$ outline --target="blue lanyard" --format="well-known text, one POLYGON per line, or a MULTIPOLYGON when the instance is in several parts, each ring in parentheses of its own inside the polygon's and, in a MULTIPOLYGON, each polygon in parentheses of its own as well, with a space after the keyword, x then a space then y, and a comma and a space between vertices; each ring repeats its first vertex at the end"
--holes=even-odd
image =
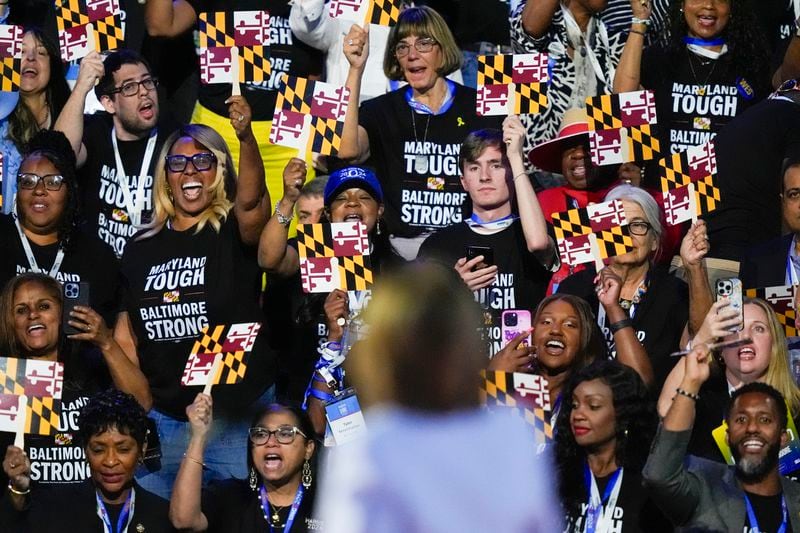
MULTIPOLYGON (((304 488, 302 484, 299 484, 294 501, 293 501, 290 512, 283 530, 284 533, 290 532, 295 518, 304 495, 304 488)), ((260 502, 265 519, 269 526, 270 532, 274 532, 272 523, 269 519, 269 505, 266 488, 262 482, 259 492, 260 502)))
POLYGON ((426 105, 416 101, 413 98, 413 89, 409 86, 405 92, 405 98, 408 105, 416 112, 433 115, 441 115, 448 111, 454 102, 455 82, 445 78, 446 86, 446 94, 444 100, 437 113, 435 113, 426 105))
MULTIPOLYGON (((754 511, 747 495, 744 495, 748 519, 751 531, 758 533, 761 531, 756 518, 754 511)), ((788 517, 788 513, 784 495, 782 493, 781 497, 782 517, 782 521, 776 533, 785 533, 787 527, 788 517)))
POLYGON ((110 517, 105 505, 97 491, 95 493, 97 505, 97 513, 104 525, 104 531, 110 533, 122 533, 126 531, 129 524, 134 506, 135 497, 133 488, 131 488, 118 518, 115 530, 112 527, 110 517))
POLYGON ((603 510, 603 506, 608 503, 609 499, 616 488, 623 470, 622 467, 616 470, 607 484, 600 502, 593 502, 592 488, 597 485, 595 479, 587 463, 584 463, 584 472, 585 482, 589 496, 588 502, 584 533, 595 533, 599 518, 603 510))
POLYGON ((725 39, 720 37, 721 38, 712 39, 708 40, 699 38, 689 37, 687 36, 682 39, 685 44, 692 44, 700 46, 720 46, 725 44, 725 39))

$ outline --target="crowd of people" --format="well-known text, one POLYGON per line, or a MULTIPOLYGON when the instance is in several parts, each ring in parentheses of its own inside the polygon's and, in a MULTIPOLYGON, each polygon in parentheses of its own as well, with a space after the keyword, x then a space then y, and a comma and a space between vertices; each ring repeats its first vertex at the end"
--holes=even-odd
POLYGON ((72 65, 60 60, 54 3, 41 0, 0 1, 0 23, 24 27, 19 92, 0 94, 0 251, 0 357, 64 365, 57 424, 49 434, 0 433, 0 531, 189 531, 380 532, 384 531, 633 532, 688 530, 773 533, 800 532, 799 440, 800 392, 785 333, 796 311, 778 313, 764 298, 715 299, 714 280, 738 277, 746 289, 768 287, 796 303, 800 274, 800 1, 780 0, 400 0, 397 24, 361 26, 331 12, 325 0, 119 0, 129 36, 126 49, 90 53, 72 65), (652 160, 600 167, 592 161, 586 98, 640 90, 653 90, 662 156, 714 142, 719 205, 695 222, 670 226, 664 213, 658 167, 652 160), (204 11, 269 11, 271 72, 264 83, 202 84, 191 38, 204 11), (285 74, 346 86, 350 93, 336 156, 304 153, 268 141, 278 92, 285 74), (360 223, 366 230, 374 288, 305 294, 296 224, 360 223), (540 114, 483 116, 476 111, 480 55, 547 53, 546 105, 540 114), (573 266, 564 262, 553 225, 554 214, 612 200, 624 207, 633 248, 597 264, 573 266), (248 358, 235 381, 204 390, 182 384, 188 356, 206 327, 259 323, 248 341, 248 358), (538 375, 552 436, 543 447, 522 417, 502 417, 481 407, 481 383, 491 372, 538 375), (530 323, 506 336, 508 316, 530 316, 530 323), (77 304, 65 296, 68 287, 86 292, 77 304))

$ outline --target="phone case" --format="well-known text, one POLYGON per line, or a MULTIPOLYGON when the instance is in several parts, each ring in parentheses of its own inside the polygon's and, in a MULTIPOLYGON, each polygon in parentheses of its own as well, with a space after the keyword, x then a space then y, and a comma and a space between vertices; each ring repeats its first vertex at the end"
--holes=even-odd
MULTIPOLYGON (((501 321, 501 331, 504 347, 513 339, 523 331, 530 329, 531 325, 531 313, 527 310, 507 310, 502 312, 501 321)), ((530 335, 523 339, 523 344, 531 345, 531 340, 530 335)))
POLYGON ((67 322, 70 320, 70 313, 76 305, 89 307, 89 283, 85 282, 65 282, 63 288, 64 300, 62 314, 62 330, 65 335, 77 334, 82 332, 72 326, 67 322))
MULTIPOLYGON (((718 301, 725 299, 730 302, 730 306, 739 313, 740 321, 743 325, 743 290, 741 281, 737 278, 721 278, 716 281, 715 286, 715 290, 718 301)), ((739 327, 731 331, 739 331, 743 328, 739 327)))

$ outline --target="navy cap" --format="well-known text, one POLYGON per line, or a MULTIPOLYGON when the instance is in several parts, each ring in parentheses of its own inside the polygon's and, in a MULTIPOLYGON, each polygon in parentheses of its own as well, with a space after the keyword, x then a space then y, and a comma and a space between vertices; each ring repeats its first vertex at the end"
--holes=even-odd
POLYGON ((381 187, 375 174, 370 170, 362 167, 350 166, 338 170, 330 174, 324 192, 324 202, 326 206, 329 206, 337 194, 345 189, 354 188, 358 188, 363 189, 369 192, 377 202, 383 203, 383 195, 381 187))

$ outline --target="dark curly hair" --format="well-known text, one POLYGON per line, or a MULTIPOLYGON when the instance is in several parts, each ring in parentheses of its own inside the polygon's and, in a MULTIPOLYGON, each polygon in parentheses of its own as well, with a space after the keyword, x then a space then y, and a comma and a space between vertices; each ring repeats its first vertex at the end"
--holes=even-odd
POLYGON ((562 395, 565 400, 558 415, 555 431, 555 461, 559 477, 559 495, 570 521, 574 522, 581 513, 581 504, 587 501, 587 491, 584 480, 584 467, 587 452, 577 444, 571 429, 572 396, 578 385, 584 382, 598 379, 611 388, 615 415, 616 459, 619 465, 631 471, 640 472, 645 464, 658 423, 658 417, 653 399, 645 384, 634 370, 614 360, 599 360, 573 373, 562 395))
MULTIPOLYGON (((76 169, 76 156, 66 136, 61 131, 47 130, 41 130, 32 137, 25 148, 25 155, 21 164, 20 168, 25 164, 25 160, 33 156, 43 157, 50 161, 64 178, 63 182, 66 187, 66 196, 65 207, 58 228, 58 239, 62 248, 68 250, 79 223, 79 212, 80 214, 78 183, 76 169)), ((18 209, 18 215, 23 225, 25 221, 23 212, 18 209)))
MULTIPOLYGON (((744 77, 758 88, 763 83, 770 84, 769 58, 770 54, 768 44, 755 15, 755 11, 751 0, 730 0, 730 14, 728 23, 720 35, 725 38, 729 52, 720 58, 731 62, 732 71, 744 77)), ((669 12, 670 34, 668 53, 671 58, 682 63, 687 60, 686 46, 683 40, 688 34, 688 28, 683 11, 684 0, 673 1, 669 12)))
MULTIPOLYGON (((574 369, 579 369, 598 359, 606 359, 609 355, 608 348, 602 333, 597 324, 592 309, 584 299, 574 295, 562 293, 556 293, 545 298, 540 302, 534 314, 532 325, 536 326, 542 313, 547 306, 556 301, 563 301, 571 305, 580 320, 580 345, 577 350, 573 366, 574 369)), ((534 371, 539 372, 538 368, 534 371)))
MULTIPOLYGON (((294 423, 298 429, 306 435, 305 442, 312 441, 315 443, 315 449, 311 459, 309 460, 312 464, 312 471, 315 471, 314 464, 318 448, 318 444, 314 427, 307 412, 300 406, 293 404, 289 404, 273 403, 258 411, 251 421, 251 427, 256 427, 268 414, 283 412, 290 414, 295 419, 294 423)), ((255 468, 252 457, 253 444, 248 437, 247 444, 247 459, 248 472, 255 468)), ((303 438, 301 434, 294 438, 303 438)))
MULTIPOLYGON (((55 124, 56 119, 61 112, 70 94, 70 88, 66 81, 64 67, 62 63, 58 46, 38 27, 24 28, 24 34, 31 34, 46 50, 48 54, 50 71, 50 77, 45 90, 46 94, 46 102, 51 124, 55 124)), ((37 120, 22 98, 8 119, 9 127, 9 137, 14 143, 18 150, 22 151, 33 135, 40 130, 37 120)))
POLYGON ((120 433, 133 437, 139 446, 141 452, 144 451, 147 435, 147 417, 145 411, 132 395, 115 389, 109 389, 91 397, 86 405, 82 409, 78 419, 79 428, 77 434, 77 439, 81 446, 85 447, 91 437, 115 428, 120 433))

